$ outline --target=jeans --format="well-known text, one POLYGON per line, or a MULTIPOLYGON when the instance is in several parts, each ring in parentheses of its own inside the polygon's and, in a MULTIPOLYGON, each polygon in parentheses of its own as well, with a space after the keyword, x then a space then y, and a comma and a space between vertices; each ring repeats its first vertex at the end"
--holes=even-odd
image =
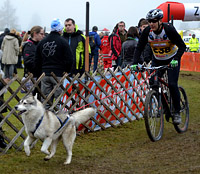
MULTIPOLYGON (((43 94, 47 97, 54 88, 55 85, 57 85, 57 83, 55 79, 51 76, 45 76, 41 81, 41 90, 43 94)), ((58 87, 55 92, 52 96, 50 100, 53 103, 54 98, 56 100, 62 92, 62 88, 60 87, 58 87)), ((51 108, 49 107, 51 106, 47 103, 45 107, 47 109, 51 108)), ((61 77, 57 77, 59 81, 61 78, 61 77)))
POLYGON ((5 70, 5 78, 7 78, 12 79, 13 77, 14 70, 15 66, 15 64, 7 64, 9 65, 5 64, 4 66, 5 70))
POLYGON ((121 60, 121 56, 118 56, 116 60, 115 61, 116 65, 113 65, 114 69, 115 70, 119 65, 121 68, 122 63, 121 60))
POLYGON ((98 64, 98 61, 99 55, 98 51, 92 51, 91 53, 90 60, 90 64, 91 66, 92 58, 94 58, 94 62, 93 71, 94 73, 97 68, 98 64))

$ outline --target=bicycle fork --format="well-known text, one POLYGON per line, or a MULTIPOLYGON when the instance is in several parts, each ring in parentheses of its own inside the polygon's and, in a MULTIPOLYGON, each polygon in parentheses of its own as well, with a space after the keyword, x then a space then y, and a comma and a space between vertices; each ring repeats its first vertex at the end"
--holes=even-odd
POLYGON ((158 75, 155 75, 154 78, 154 82, 153 86, 157 87, 156 88, 157 93, 158 97, 157 95, 158 103, 158 113, 157 117, 160 118, 162 114, 162 101, 161 94, 162 88, 161 90, 161 85, 158 81, 158 75))

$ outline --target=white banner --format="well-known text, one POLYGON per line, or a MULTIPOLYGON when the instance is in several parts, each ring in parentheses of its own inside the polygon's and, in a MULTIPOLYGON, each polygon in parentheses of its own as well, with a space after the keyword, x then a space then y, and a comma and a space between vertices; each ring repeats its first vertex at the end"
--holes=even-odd
POLYGON ((183 3, 185 8, 185 15, 183 21, 200 21, 200 3, 183 3))

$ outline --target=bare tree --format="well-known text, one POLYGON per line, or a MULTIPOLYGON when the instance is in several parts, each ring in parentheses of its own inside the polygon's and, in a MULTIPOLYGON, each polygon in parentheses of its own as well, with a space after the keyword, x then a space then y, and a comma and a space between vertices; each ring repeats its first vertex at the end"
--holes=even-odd
POLYGON ((10 0, 5 0, 3 5, 0 10, 0 29, 3 30, 5 28, 15 28, 17 29, 19 27, 17 23, 17 19, 15 15, 16 9, 12 7, 11 2, 10 4, 10 0))

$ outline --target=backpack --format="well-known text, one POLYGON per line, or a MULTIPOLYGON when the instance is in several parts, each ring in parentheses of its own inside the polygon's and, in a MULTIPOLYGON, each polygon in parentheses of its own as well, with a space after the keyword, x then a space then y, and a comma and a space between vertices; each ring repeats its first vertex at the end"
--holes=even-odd
POLYGON ((95 35, 90 35, 89 38, 89 43, 91 50, 94 50, 96 46, 95 39, 95 35))

